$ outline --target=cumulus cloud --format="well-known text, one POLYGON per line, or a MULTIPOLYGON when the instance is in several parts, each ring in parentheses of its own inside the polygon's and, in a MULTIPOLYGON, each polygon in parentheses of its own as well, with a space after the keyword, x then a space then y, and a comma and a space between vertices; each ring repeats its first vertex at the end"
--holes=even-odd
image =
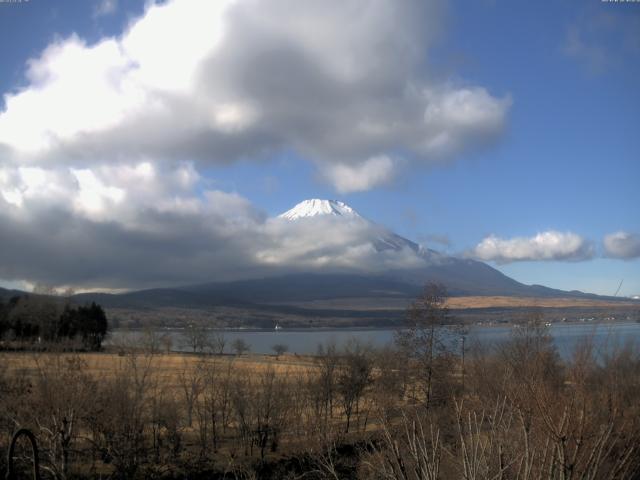
MULTIPOLYGON (((239 194, 212 189, 200 173, 209 166, 266 158, 281 152, 293 152, 317 166, 321 176, 342 193, 368 190, 391 182, 401 165, 449 161, 465 151, 495 142, 505 128, 511 97, 494 95, 481 86, 443 78, 426 62, 442 21, 439 0, 328 0, 320 2, 237 0, 170 0, 148 2, 144 14, 132 21, 121 34, 90 43, 77 35, 56 39, 26 65, 24 86, 5 93, 0 123, 0 279, 56 285, 123 288, 238 278, 310 268, 371 270, 415 265, 416 255, 410 250, 377 252, 371 245, 372 226, 358 225, 293 226, 271 219, 239 194)), ((118 6, 116 0, 96 3, 104 15, 118 6)))
POLYGON ((52 43, 40 56, 28 61, 26 88, 5 95, 6 110, 0 114, 0 145, 14 162, 79 164, 124 161, 143 156, 160 160, 192 160, 204 163, 222 163, 264 156, 287 148, 315 162, 339 192, 357 191, 383 184, 393 174, 389 155, 401 150, 415 161, 431 162, 451 158, 466 149, 493 141, 502 133, 511 101, 509 97, 493 97, 484 87, 431 80, 425 60, 440 26, 440 1, 332 0, 311 3, 292 0, 276 0, 268 3, 251 0, 171 0, 164 3, 149 3, 143 16, 132 23, 122 35, 90 44, 75 35, 52 43))
POLYGON ((393 178, 395 174, 393 160, 386 156, 378 156, 366 160, 358 165, 340 164, 334 164, 326 166, 325 176, 335 187, 339 193, 347 193, 361 191, 365 191, 375 187, 389 183, 393 178))
POLYGON ((640 235, 623 231, 619 231, 605 236, 604 241, 605 254, 610 257, 624 259, 631 259, 640 257, 640 235))
POLYGON ((508 263, 518 261, 549 261, 553 260, 560 261, 580 261, 589 259, 593 257, 593 249, 591 244, 582 237, 576 234, 568 232, 546 231, 531 237, 517 237, 510 239, 503 239, 493 235, 486 237, 473 249, 466 254, 471 257, 486 261, 494 261, 498 263, 508 263))

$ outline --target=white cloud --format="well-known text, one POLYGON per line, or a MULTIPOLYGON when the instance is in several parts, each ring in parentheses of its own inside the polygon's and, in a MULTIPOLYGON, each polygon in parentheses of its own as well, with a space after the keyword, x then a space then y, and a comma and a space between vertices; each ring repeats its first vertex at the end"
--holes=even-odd
POLYGON ((256 260, 265 265, 278 267, 287 266, 301 271, 320 269, 324 271, 371 271, 380 272, 393 268, 406 268, 424 266, 424 260, 408 247, 401 250, 377 250, 371 240, 381 237, 387 230, 361 218, 346 220, 340 217, 327 216, 301 219, 292 222, 282 218, 273 218, 266 221, 261 230, 265 241, 255 251, 256 260))
POLYGON ((510 239, 503 239, 493 235, 486 237, 473 249, 466 255, 485 261, 494 261, 498 263, 506 263, 518 261, 579 261, 593 258, 593 248, 584 238, 576 234, 568 232, 546 231, 531 237, 517 237, 510 239))
MULTIPOLYGON (((143 16, 132 21, 122 34, 90 43, 76 35, 54 41, 40 55, 27 62, 25 87, 5 93, 0 119, 0 278, 56 285, 118 288, 260 275, 275 265, 283 271, 310 268, 370 270, 416 264, 416 255, 408 251, 375 252, 370 245, 369 228, 353 226, 318 229, 279 225, 241 196, 213 189, 198 173, 208 167, 290 151, 318 166, 321 175, 340 192, 363 191, 392 181, 400 165, 409 169, 412 162, 441 162, 497 139, 503 131, 511 102, 509 96, 496 97, 481 86, 454 82, 434 72, 426 60, 443 21, 438 0, 325 0, 317 3, 294 0, 172 0, 148 3, 143 16)), ((106 2, 105 12, 117 4, 106 2)))
POLYGON ((151 208, 165 211, 174 210, 179 213, 181 207, 196 199, 194 192, 201 178, 190 163, 167 167, 155 166, 148 161, 131 165, 120 164, 95 166, 91 168, 77 169, 64 166, 53 168, 29 167, 0 167, 0 200, 4 200, 11 208, 6 211, 18 217, 28 218, 32 211, 45 207, 67 210, 74 215, 95 221, 106 222, 118 221, 125 224, 142 209, 151 208))
POLYGON ((375 187, 389 183, 393 178, 395 173, 394 168, 395 164, 392 159, 386 156, 377 156, 366 160, 358 165, 340 164, 334 164, 328 165, 325 169, 325 176, 340 194, 369 190, 375 187))
POLYGON ((565 42, 562 48, 563 53, 568 56, 585 62, 592 73, 602 73, 605 69, 610 59, 603 44, 593 43, 586 43, 584 37, 583 32, 576 26, 570 26, 567 31, 565 42))
POLYGON ((118 0, 100 0, 94 9, 94 17, 98 17, 110 15, 116 12, 118 5, 118 0))
POLYGON ((640 54, 640 18, 636 15, 627 15, 623 12, 609 9, 601 10, 594 8, 595 4, 584 4, 588 7, 582 9, 573 22, 567 28, 564 42, 561 46, 562 53, 582 64, 593 74, 602 74, 631 63, 637 62, 640 54))
POLYGON ((482 143, 492 140, 495 135, 503 130, 505 121, 505 113, 511 105, 512 101, 510 96, 498 100, 491 96, 485 89, 480 87, 468 88, 457 88, 448 87, 424 91, 428 103, 423 117, 428 134, 421 143, 421 148, 424 154, 445 156, 457 152, 460 147, 459 142, 462 137, 469 143, 475 142, 482 143))
POLYGON ((316 163, 323 174, 339 191, 363 190, 385 183, 391 172, 390 157, 403 150, 412 161, 432 162, 450 158, 463 151, 492 141, 502 133, 511 101, 509 97, 496 98, 483 87, 431 80, 425 58, 440 25, 439 1, 337 0, 310 3, 293 0, 276 0, 267 3, 254 0, 171 0, 162 4, 150 2, 143 16, 133 22, 122 35, 90 44, 75 35, 53 43, 37 58, 30 60, 27 73, 28 87, 5 95, 6 110, 0 114, 0 146, 12 162, 42 164, 63 163, 82 169, 90 165, 142 157, 158 162, 191 160, 206 163, 224 163, 292 149, 316 163))
POLYGON ((623 231, 619 231, 605 236, 604 241, 606 256, 623 259, 631 259, 640 257, 640 235, 623 231))

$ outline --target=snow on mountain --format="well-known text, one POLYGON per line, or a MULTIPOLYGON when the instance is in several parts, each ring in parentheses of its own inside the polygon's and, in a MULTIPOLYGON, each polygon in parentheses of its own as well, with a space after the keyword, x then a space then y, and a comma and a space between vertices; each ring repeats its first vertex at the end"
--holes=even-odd
POLYGON ((392 250, 397 251, 408 248, 420 254, 424 251, 419 245, 390 231, 389 230, 366 219, 350 206, 343 202, 335 200, 317 199, 309 199, 299 203, 291 209, 278 216, 287 220, 295 221, 295 220, 326 216, 336 217, 348 221, 355 221, 364 223, 370 226, 372 235, 370 239, 371 243, 378 252, 392 250))
POLYGON ((343 202, 334 200, 314 199, 308 199, 299 203, 289 210, 280 215, 279 218, 284 218, 290 220, 294 220, 322 215, 330 215, 343 217, 351 219, 362 218, 355 210, 343 202))

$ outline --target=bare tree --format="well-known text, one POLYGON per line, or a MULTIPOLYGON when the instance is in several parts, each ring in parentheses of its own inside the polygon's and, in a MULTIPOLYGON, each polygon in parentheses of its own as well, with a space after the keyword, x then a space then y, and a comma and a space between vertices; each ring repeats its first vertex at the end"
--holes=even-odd
POLYGON ((154 357, 150 355, 137 356, 134 352, 129 352, 120 362, 111 375, 102 380, 94 396, 94 402, 87 418, 88 428, 92 433, 94 444, 100 452, 102 457, 107 459, 115 467, 115 476, 122 479, 134 477, 140 466, 146 462, 149 445, 145 429, 149 424, 149 395, 157 381, 154 366, 154 357))
POLYGON ((190 324, 182 331, 183 342, 184 346, 192 349, 193 353, 202 352, 206 348, 207 344, 207 332, 202 326, 190 324))
POLYGON ((339 359, 336 345, 332 343, 325 345, 319 344, 317 353, 314 359, 317 366, 317 375, 313 375, 309 377, 309 388, 313 403, 315 416, 320 423, 320 432, 327 432, 329 421, 333 414, 335 392, 336 388, 339 359))
POLYGON ((238 338, 232 342, 232 348, 236 353, 236 354, 240 356, 250 351, 251 349, 250 345, 243 339, 242 338, 238 338))
POLYGON ((158 382, 152 382, 148 397, 148 429, 150 434, 153 454, 153 463, 158 466, 165 465, 176 459, 183 448, 183 416, 181 399, 158 382))
POLYGON ((172 353, 171 352, 173 344, 173 340, 171 334, 168 332, 166 332, 161 335, 160 340, 160 341, 163 346, 166 354, 172 353))
POLYGON ((411 304, 407 312, 407 323, 405 328, 396 331, 395 338, 396 343, 416 365, 416 380, 421 387, 424 403, 428 407, 433 400, 434 386, 434 378, 439 362, 451 349, 447 342, 451 334, 445 327, 450 323, 449 311, 446 305, 447 297, 446 289, 443 285, 435 283, 428 283, 425 287, 422 294, 411 304))
POLYGON ((346 418, 345 432, 348 434, 353 413, 358 411, 361 398, 372 379, 371 375, 372 371, 372 363, 369 351, 357 342, 351 342, 346 348, 338 371, 337 382, 337 390, 340 396, 344 414, 346 418))
POLYGON ((227 341, 223 332, 213 332, 208 338, 208 347, 211 352, 218 355, 223 355, 224 351, 227 341))
POLYGON ((151 328, 146 328, 143 332, 141 341, 143 348, 151 354, 156 355, 160 353, 162 346, 162 336, 155 329, 151 328))
MULTIPOLYGON (((202 397, 203 408, 206 415, 202 420, 209 432, 214 451, 217 451, 221 437, 225 434, 230 423, 231 411, 231 388, 233 373, 233 359, 230 357, 222 361, 215 359, 204 364, 204 369, 202 397)), ((204 444, 206 440, 201 434, 201 443, 204 444)))
POLYGON ((78 355, 65 356, 58 354, 43 356, 38 355, 34 357, 37 370, 37 376, 33 386, 31 407, 25 410, 27 420, 36 426, 40 439, 45 442, 48 462, 43 463, 42 468, 59 479, 68 479, 72 453, 80 435, 82 418, 89 409, 95 388, 94 380, 86 373, 87 365, 78 355))
POLYGON ((276 344, 271 347, 274 352, 278 358, 282 355, 287 352, 289 348, 286 344, 276 344))
POLYGON ((393 424, 386 422, 382 425, 379 443, 371 443, 371 452, 364 460, 364 465, 368 469, 369 477, 390 480, 436 480, 440 478, 444 449, 440 431, 434 423, 418 416, 410 416, 404 413, 399 424, 395 429, 393 424))
POLYGON ((256 387, 256 394, 253 398, 254 402, 253 411, 255 416, 254 431, 255 441, 260 449, 260 457, 263 461, 268 445, 274 453, 277 449, 281 433, 287 420, 290 407, 290 385, 286 374, 277 374, 273 368, 269 366, 259 377, 256 387))
POLYGON ((396 411, 398 407, 403 401, 410 382, 410 375, 407 367, 408 363, 408 359, 404 351, 389 346, 387 347, 378 349, 373 352, 373 359, 375 374, 375 382, 373 382, 372 397, 378 409, 378 415, 385 420, 389 420, 391 415, 396 411))
POLYGON ((187 418, 187 426, 191 428, 193 421, 193 414, 194 406, 202 392, 203 388, 204 374, 204 365, 201 361, 194 365, 186 357, 183 361, 183 368, 178 376, 178 380, 183 397, 187 418))

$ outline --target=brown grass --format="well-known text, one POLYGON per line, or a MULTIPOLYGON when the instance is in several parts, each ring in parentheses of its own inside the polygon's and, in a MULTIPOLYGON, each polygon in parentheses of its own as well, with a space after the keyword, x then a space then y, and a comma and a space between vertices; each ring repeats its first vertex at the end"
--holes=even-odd
MULTIPOLYGON (((616 300, 618 301, 578 298, 549 298, 502 296, 461 296, 461 297, 449 297, 446 303, 449 308, 456 309, 488 308, 505 307, 515 308, 530 307, 557 308, 580 307, 595 307, 599 308, 636 306, 640 305, 637 301, 616 300)), ((411 303, 411 299, 403 298, 346 298, 342 299, 318 300, 303 302, 290 302, 286 304, 303 308, 330 309, 338 310, 349 309, 366 311, 387 310, 404 310, 411 303)))
POLYGON ((509 307, 548 307, 553 308, 576 307, 609 307, 638 305, 638 303, 629 301, 616 301, 589 299, 571 298, 548 298, 526 297, 492 296, 469 296, 467 297, 452 297, 447 300, 447 307, 459 309, 474 308, 509 307))
MULTIPOLYGON (((178 388, 178 377, 186 370, 194 368, 201 361, 217 361, 222 362, 233 361, 233 369, 246 370, 255 373, 263 372, 270 367, 278 373, 304 373, 316 367, 311 357, 284 354, 278 358, 274 356, 253 354, 240 356, 226 355, 221 356, 197 355, 185 353, 171 353, 169 354, 158 354, 151 357, 152 366, 162 380, 165 388, 178 388)), ((20 373, 23 377, 37 374, 37 365, 46 365, 53 361, 54 357, 71 357, 78 354, 31 352, 3 352, 0 356, 0 360, 6 367, 7 374, 20 373)), ((80 357, 86 366, 87 371, 96 378, 107 378, 112 376, 117 370, 125 367, 128 359, 115 353, 81 353, 80 357)))

